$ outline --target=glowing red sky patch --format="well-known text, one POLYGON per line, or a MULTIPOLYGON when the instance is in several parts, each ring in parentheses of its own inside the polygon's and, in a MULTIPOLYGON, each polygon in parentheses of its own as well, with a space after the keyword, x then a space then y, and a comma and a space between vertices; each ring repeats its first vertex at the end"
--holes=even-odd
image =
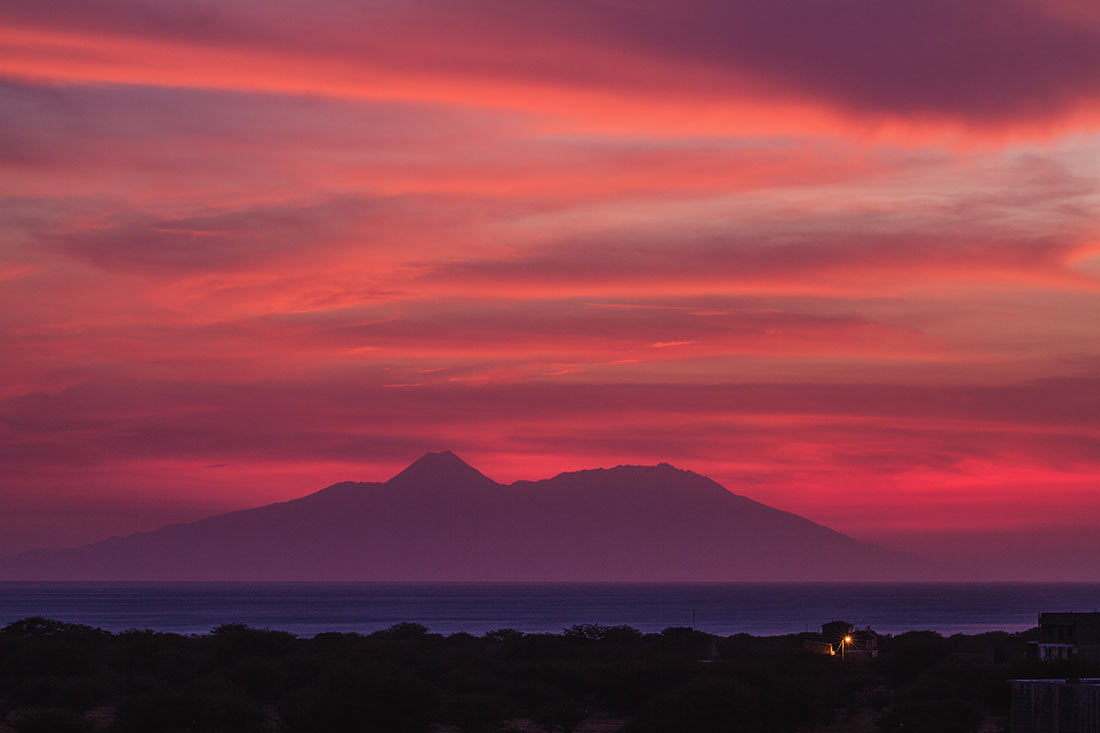
POLYGON ((342 479, 384 479, 427 450, 450 449, 503 482, 603 464, 668 462, 710 475, 735 491, 858 536, 1100 525, 1100 196, 1100 16, 1091 3, 1008 0, 850 0, 794 6, 769 1, 368 3, 67 0, 59 3, 0 2, 0 553, 69 544, 225 509, 290 498, 342 479))

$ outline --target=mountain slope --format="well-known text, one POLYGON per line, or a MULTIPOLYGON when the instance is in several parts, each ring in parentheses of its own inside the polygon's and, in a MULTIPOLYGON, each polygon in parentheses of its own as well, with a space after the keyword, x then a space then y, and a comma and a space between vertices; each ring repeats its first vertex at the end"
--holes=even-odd
POLYGON ((892 580, 931 577, 937 570, 925 561, 859 542, 823 526, 732 493, 706 477, 665 464, 651 467, 629 466, 564 473, 549 480, 499 485, 448 451, 428 454, 385 483, 339 483, 302 498, 61 551, 36 551, 0 560, 0 579, 15 580, 540 580, 892 580))

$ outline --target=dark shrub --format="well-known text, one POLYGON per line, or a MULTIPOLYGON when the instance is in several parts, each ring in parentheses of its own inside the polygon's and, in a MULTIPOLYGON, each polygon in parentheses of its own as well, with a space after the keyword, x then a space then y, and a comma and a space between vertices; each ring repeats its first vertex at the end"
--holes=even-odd
POLYGON ((38 708, 26 711, 17 716, 13 723, 17 733, 92 733, 94 728, 90 721, 83 718, 80 713, 72 710, 53 708, 38 708))
POLYGON ((133 696, 126 699, 118 706, 118 715, 115 729, 121 733, 151 733, 175 731, 197 732, 202 731, 237 731, 244 733, 251 731, 263 731, 265 726, 265 715, 261 706, 246 697, 202 692, 194 690, 169 691, 133 696))
POLYGON ((431 689, 422 681, 410 675, 399 673, 371 673, 365 672, 355 677, 315 683, 292 696, 280 709, 280 717, 288 731, 329 731, 334 732, 375 730, 396 733, 419 733, 427 730, 435 714, 435 699, 431 689))
POLYGON ((930 700, 904 703, 893 707, 877 722, 882 733, 972 733, 977 730, 983 718, 981 708, 973 703, 963 700, 949 699, 947 700, 930 700))

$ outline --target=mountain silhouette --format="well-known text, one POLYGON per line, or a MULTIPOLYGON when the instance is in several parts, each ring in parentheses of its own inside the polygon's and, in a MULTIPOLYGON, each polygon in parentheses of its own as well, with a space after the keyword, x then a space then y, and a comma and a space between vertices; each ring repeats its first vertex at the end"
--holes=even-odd
POLYGON ((405 487, 415 490, 422 489, 434 490, 444 487, 452 492, 474 488, 489 488, 498 484, 466 463, 451 451, 446 450, 438 453, 430 452, 415 461, 405 469, 386 482, 386 486, 405 487))
POLYGON ((39 550, 0 559, 0 580, 277 580, 558 581, 905 580, 935 577, 940 569, 923 559, 863 543, 806 519, 734 494, 709 478, 668 465, 619 467, 563 473, 551 479, 500 484, 482 474, 449 451, 427 454, 386 482, 342 482, 295 500, 220 515, 62 551, 39 550))

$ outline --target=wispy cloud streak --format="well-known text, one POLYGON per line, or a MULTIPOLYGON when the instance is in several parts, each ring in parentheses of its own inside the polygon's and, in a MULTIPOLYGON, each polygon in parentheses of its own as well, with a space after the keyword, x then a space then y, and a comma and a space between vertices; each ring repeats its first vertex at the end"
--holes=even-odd
POLYGON ((1100 16, 1088 2, 1021 0, 859 0, 793 5, 760 0, 567 4, 538 1, 405 2, 0 1, 0 471, 0 553, 32 546, 31 525, 53 541, 124 530, 112 516, 143 517, 134 526, 293 496, 337 479, 385 477, 426 449, 453 448, 502 481, 610 463, 668 461, 712 474, 732 489, 855 533, 911 532, 971 518, 995 529, 1100 521, 1095 493, 1100 351, 1100 195, 1094 177, 1100 150, 1100 16), (78 505, 98 519, 79 533, 51 510, 78 505))

